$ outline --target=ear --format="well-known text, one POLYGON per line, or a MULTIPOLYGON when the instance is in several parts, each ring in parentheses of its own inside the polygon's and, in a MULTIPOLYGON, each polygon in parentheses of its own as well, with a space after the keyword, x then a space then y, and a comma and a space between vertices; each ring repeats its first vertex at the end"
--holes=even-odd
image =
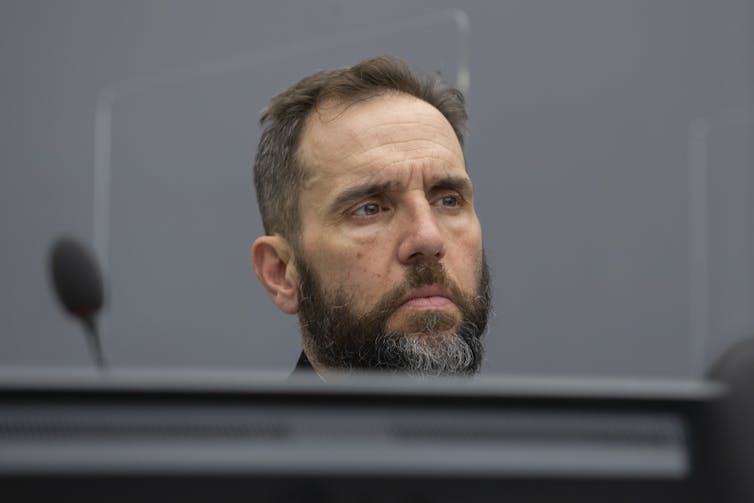
POLYGON ((252 259, 256 276, 265 288, 273 303, 282 311, 287 314, 294 314, 298 312, 298 280, 292 248, 286 239, 276 234, 271 236, 267 235, 256 239, 252 247, 252 259))

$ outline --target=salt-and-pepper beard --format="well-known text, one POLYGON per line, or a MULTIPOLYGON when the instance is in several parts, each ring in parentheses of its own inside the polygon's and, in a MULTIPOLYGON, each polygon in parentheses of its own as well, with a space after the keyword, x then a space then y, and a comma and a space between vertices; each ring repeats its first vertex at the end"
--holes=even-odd
POLYGON ((327 367, 347 371, 385 370, 413 375, 469 375, 477 372, 481 365, 483 354, 482 336, 486 328, 491 302, 489 271, 483 254, 477 268, 477 290, 472 294, 466 294, 448 277, 441 264, 434 260, 419 260, 408 269, 404 281, 383 297, 375 307, 365 314, 355 313, 352 308, 352 297, 339 289, 332 293, 324 291, 316 274, 301 257, 296 257, 299 279, 299 316, 306 350, 316 362, 327 367), (438 285, 446 291, 461 313, 460 322, 452 315, 442 311, 422 311, 407 314, 404 331, 387 330, 388 319, 395 313, 410 290, 425 285, 438 285))

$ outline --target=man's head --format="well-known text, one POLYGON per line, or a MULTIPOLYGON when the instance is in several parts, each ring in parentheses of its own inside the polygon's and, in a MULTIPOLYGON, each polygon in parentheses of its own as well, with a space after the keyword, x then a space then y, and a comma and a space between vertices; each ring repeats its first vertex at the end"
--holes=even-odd
POLYGON ((275 304, 284 312, 299 315, 305 352, 316 369, 391 369, 434 374, 471 373, 481 364, 481 336, 486 326, 490 295, 480 227, 473 205, 473 189, 466 170, 462 147, 466 113, 462 95, 431 78, 415 76, 401 61, 384 57, 367 60, 353 67, 310 75, 274 99, 262 118, 263 131, 255 163, 255 182, 266 235, 255 241, 253 251, 255 271, 275 304))

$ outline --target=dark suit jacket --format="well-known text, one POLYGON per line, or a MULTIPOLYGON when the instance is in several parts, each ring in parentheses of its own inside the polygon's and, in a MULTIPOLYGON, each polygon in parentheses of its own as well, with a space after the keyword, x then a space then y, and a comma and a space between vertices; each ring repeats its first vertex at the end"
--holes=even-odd
POLYGON ((309 361, 303 351, 302 351, 293 371, 291 375, 305 375, 309 373, 313 373, 314 369, 309 361))

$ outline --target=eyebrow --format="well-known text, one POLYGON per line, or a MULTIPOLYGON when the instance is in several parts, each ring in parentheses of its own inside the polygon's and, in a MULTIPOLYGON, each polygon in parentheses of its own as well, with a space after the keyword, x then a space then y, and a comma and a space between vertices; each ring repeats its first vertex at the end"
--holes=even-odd
POLYGON ((366 183, 348 188, 338 195, 333 202, 332 207, 337 208, 345 207, 350 204, 366 198, 387 192, 391 187, 398 185, 398 182, 388 181, 389 182, 371 183, 366 183))
POLYGON ((442 177, 434 178, 430 191, 439 189, 454 190, 465 196, 470 196, 473 192, 472 184, 469 178, 458 176, 448 176, 442 177))
MULTIPOLYGON (((401 184, 396 181, 386 181, 388 182, 366 183, 348 188, 336 197, 332 204, 332 208, 341 208, 370 197, 388 192, 389 190, 394 189, 401 184)), ((473 192, 471 181, 468 178, 459 176, 434 177, 431 186, 428 192, 439 190, 454 190, 468 197, 473 192)))

